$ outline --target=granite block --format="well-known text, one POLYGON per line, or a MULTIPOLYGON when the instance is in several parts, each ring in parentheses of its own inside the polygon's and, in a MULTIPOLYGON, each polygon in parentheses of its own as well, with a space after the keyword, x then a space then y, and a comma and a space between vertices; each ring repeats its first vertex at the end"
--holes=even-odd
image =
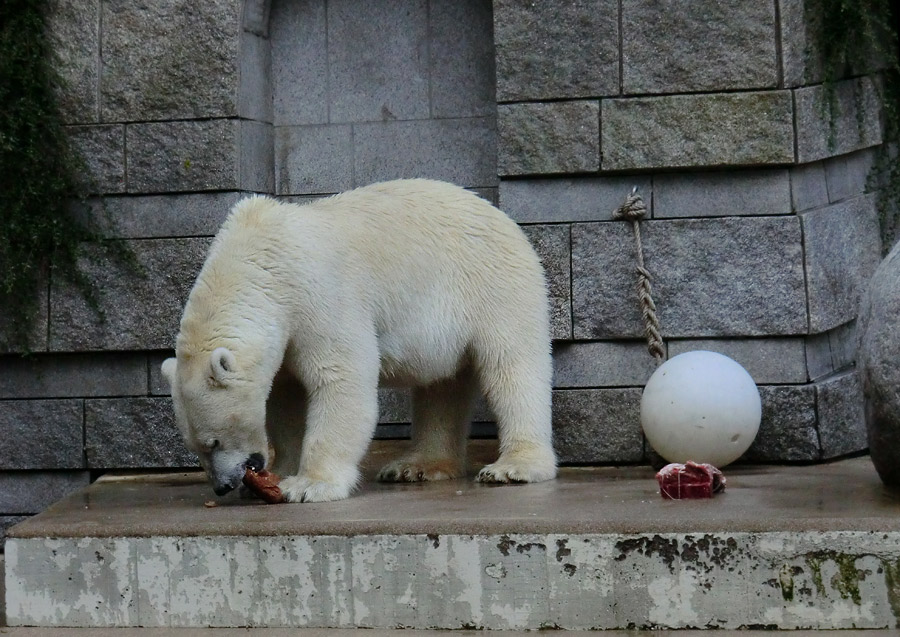
POLYGON ((239 59, 242 5, 228 0, 213 0, 199 4, 186 0, 162 0, 150 3, 103 2, 102 7, 102 33, 100 84, 101 116, 105 122, 227 117, 238 115, 239 59))
POLYGON ((854 319, 858 312, 860 296, 881 259, 881 241, 874 195, 868 195, 846 201, 800 215, 803 226, 808 293, 810 333, 824 332, 854 319))
POLYGON ((171 395, 171 389, 167 381, 161 372, 161 365, 165 359, 176 356, 174 350, 167 350, 159 352, 153 352, 148 354, 149 393, 153 396, 167 396, 171 395))
POLYGON ((823 43, 822 32, 823 25, 822 21, 823 9, 822 0, 780 0, 781 54, 784 87, 794 87, 821 82, 824 77, 822 61, 822 47, 823 43))
MULTIPOLYGON (((379 391, 379 430, 383 437, 408 438, 410 431, 410 424, 413 419, 413 405, 412 390, 403 388, 381 387, 379 391)), ((472 408, 471 418, 472 422, 471 435, 476 436, 496 436, 496 430, 494 424, 496 418, 482 396, 476 395, 472 408)))
POLYGON ((90 479, 88 471, 20 471, 10 472, 2 471, 0 475, 0 512, 19 515, 39 513, 62 497, 89 485, 90 479))
POLYGON ((246 120, 241 120, 240 125, 240 144, 239 185, 242 190, 264 194, 273 194, 275 186, 274 145, 274 131, 271 124, 246 120))
POLYGON ((520 223, 563 222, 584 221, 612 221, 614 211, 622 204, 633 188, 637 188, 651 214, 653 203, 651 179, 645 176, 605 177, 500 180, 500 207, 512 218, 520 223))
POLYGON ((804 340, 800 338, 761 338, 757 339, 707 339, 673 340, 668 343, 669 358, 689 351, 702 350, 716 352, 731 358, 744 367, 757 384, 779 384, 804 383, 807 379, 804 340))
POLYGON ((269 37, 269 24, 272 4, 271 0, 245 0, 242 18, 242 27, 244 31, 258 36, 264 38, 269 37))
POLYGON ((431 116, 437 118, 479 117, 484 116, 496 117, 496 75, 494 58, 492 4, 490 0, 429 0, 429 14, 431 99, 431 116))
MULTIPOLYGON (((497 419, 484 397, 480 395, 476 395, 472 417, 473 423, 490 423, 492 427, 497 419)), ((490 427, 473 427, 472 431, 473 435, 477 432, 482 435, 490 431, 490 427)), ((494 429, 494 436, 496 436, 496 429, 494 429)))
POLYGON ((373 436, 373 440, 409 440, 411 436, 411 425, 407 423, 387 423, 385 424, 379 424, 375 429, 373 436))
MULTIPOLYGON (((830 351, 831 351, 833 367, 836 372, 847 368, 853 365, 856 361, 857 335, 857 325, 856 321, 852 321, 828 332, 830 351)), ((868 280, 863 288, 863 294, 868 286, 868 280)))
POLYGON ((806 357, 808 378, 811 380, 816 380, 830 374, 834 371, 834 367, 831 350, 829 333, 810 335, 805 340, 806 357))
POLYGON ((234 190, 240 187, 241 135, 241 122, 237 120, 215 119, 209 120, 143 123, 126 125, 127 190, 131 193, 165 193, 181 191, 234 190))
POLYGON ((353 168, 356 186, 390 179, 420 177, 449 181, 464 187, 492 187, 497 185, 496 122, 492 117, 481 118, 441 119, 368 123, 354 125, 354 149, 353 168))
POLYGON ((570 227, 565 225, 537 225, 524 227, 523 229, 541 261, 544 269, 550 305, 550 330, 552 339, 572 339, 570 247, 570 227))
POLYGON ((657 0, 622 0, 623 91, 626 94, 667 93, 764 88, 774 88, 778 82, 776 9, 774 3, 739 0, 676 0, 662 4, 657 0))
POLYGON ((94 217, 106 236, 114 238, 137 239, 175 237, 211 236, 216 233, 233 206, 242 197, 240 192, 216 192, 214 193, 134 196, 122 197, 109 196, 99 200, 91 200, 91 206, 94 217))
POLYGON ((606 99, 601 102, 602 170, 774 164, 794 162, 793 112, 790 91, 753 92, 618 99, 606 99))
POLYGON ((759 431, 754 442, 738 462, 772 463, 777 462, 810 462, 820 460, 819 438, 816 425, 817 421, 815 388, 811 385, 764 386, 759 388, 762 402, 762 417, 759 431))
POLYGON ((833 203, 858 196, 869 191, 868 185, 870 176, 876 160, 874 150, 867 149, 847 155, 832 158, 824 161, 824 169, 829 201, 833 203))
POLYGON ((497 99, 502 102, 509 101, 589 97, 618 94, 619 90, 619 8, 616 0, 576 0, 564 3, 539 3, 520 0, 494 0, 494 36, 497 66, 497 99))
POLYGON ((805 340, 808 375, 811 380, 817 380, 833 373, 842 371, 852 366, 856 360, 856 341, 857 333, 855 320, 825 332, 808 336, 805 340))
POLYGON ((55 281, 51 289, 50 346, 52 351, 78 351, 112 349, 129 350, 172 348, 177 333, 183 305, 206 256, 210 239, 162 239, 127 242, 145 274, 136 273, 123 264, 106 256, 95 261, 87 258, 82 262, 85 273, 101 292, 98 306, 105 316, 102 320, 71 285, 55 281))
POLYGON ((824 162, 815 162, 808 164, 803 164, 792 167, 789 171, 791 184, 792 210, 798 212, 820 207, 829 204, 824 162))
POLYGON ((89 399, 85 403, 85 443, 84 447, 87 466, 93 469, 183 467, 193 467, 199 465, 196 456, 185 448, 176 424, 171 400, 167 398, 150 398, 89 399))
POLYGON ((829 459, 863 451, 868 448, 862 389, 856 370, 850 370, 837 376, 816 382, 816 393, 820 435, 823 459, 829 459))
POLYGON ((678 173, 661 174, 653 177, 654 218, 768 215, 791 214, 791 197, 789 173, 786 169, 766 169, 682 174, 678 173))
MULTIPOLYGON (((411 419, 411 394, 408 389, 394 388, 379 388, 379 423, 389 424, 394 423, 409 423, 411 419)), ((163 360, 175 355, 173 350, 163 352, 149 353, 149 365, 150 395, 155 396, 167 396, 171 395, 171 389, 160 370, 163 360)))
POLYGON ((579 389, 554 391, 553 402, 554 443, 560 464, 610 463, 618 464, 641 462, 643 455, 643 439, 640 422, 640 406, 641 390, 636 388, 624 389, 579 389))
POLYGON ((52 66, 61 79, 61 86, 65 90, 58 91, 56 96, 63 121, 68 124, 98 123, 100 115, 98 94, 99 80, 100 30, 100 0, 53 0, 48 2, 45 19, 48 48, 52 53, 52 66))
POLYGON ((302 2, 275 2, 271 8, 270 30, 274 124, 278 126, 292 126, 328 123, 328 74, 326 0, 310 0, 302 2))
POLYGON ((840 61, 830 71, 830 78, 840 78, 852 75, 864 75, 888 68, 892 63, 896 65, 896 50, 892 50, 891 36, 883 31, 879 20, 871 20, 873 8, 863 4, 858 7, 837 5, 820 0, 780 0, 779 5, 781 21, 781 54, 783 67, 784 87, 795 87, 821 83, 826 79, 825 54, 831 48, 835 48, 826 32, 825 13, 841 11, 841 19, 855 22, 856 33, 852 33, 849 28, 847 34, 855 35, 871 28, 872 37, 854 38, 852 55, 858 59, 846 62, 840 61), (870 19, 868 24, 863 24, 856 16, 865 16, 870 19))
MULTIPOLYGON (((377 440, 384 440, 411 439, 412 426, 407 423, 389 423, 378 425, 373 438, 377 440)), ((469 439, 497 439, 496 425, 492 422, 482 422, 476 421, 471 424, 469 432, 469 439)))
POLYGON ((567 102, 507 104, 498 106, 498 170, 500 175, 516 175, 593 172, 599 170, 599 106, 597 101, 584 100, 567 102))
POLYGON ((347 190, 353 186, 353 133, 350 125, 324 125, 318 126, 275 127, 275 191, 277 195, 316 193, 332 193, 347 190))
POLYGON ((333 123, 425 119, 430 116, 429 97, 428 16, 427 0, 382 0, 377 3, 368 3, 364 12, 355 0, 330 0, 327 4, 327 24, 329 121, 333 123))
POLYGON ((0 470, 53 469, 80 469, 84 467, 83 448, 83 401, 74 399, 58 400, 12 400, 0 401, 0 470))
POLYGON ((13 398, 58 398, 144 394, 147 390, 147 356, 142 353, 99 352, 87 354, 64 355, 54 354, 34 354, 28 357, 10 356, 0 358, 0 399, 13 398))
POLYGON ((407 389, 393 388, 379 388, 379 423, 389 424, 390 423, 407 423, 411 422, 412 414, 412 404, 411 391, 407 389))
POLYGON ((553 348, 554 364, 554 387, 563 389, 568 388, 584 388, 644 386, 656 368, 656 359, 648 352, 646 344, 642 341, 600 341, 590 342, 556 343, 553 348))
POLYGON ((484 188, 469 188, 467 189, 490 203, 496 207, 499 207, 499 191, 498 187, 488 187, 484 188))
MULTIPOLYGON (((241 33, 240 44, 240 79, 238 99, 238 116, 247 119, 272 124, 274 120, 272 53, 271 39, 245 30, 241 33)), ((254 2, 246 2, 245 8, 251 6, 254 2)), ((266 0, 262 4, 267 6, 271 3, 266 0)))
POLYGON ((49 287, 48 282, 49 276, 44 272, 38 278, 38 284, 34 292, 36 299, 36 312, 32 315, 30 325, 26 327, 23 343, 15 333, 14 335, 12 316, 5 312, 0 312, 0 354, 46 351, 48 347, 48 325, 49 287))
POLYGON ((875 86, 870 78, 864 77, 835 83, 831 88, 821 85, 802 88, 794 90, 796 114, 797 158, 798 163, 811 162, 877 145, 882 142, 881 127, 881 107, 875 86))
POLYGON ((304 205, 338 193, 321 193, 323 194, 311 195, 297 195, 277 196, 276 199, 283 203, 289 203, 299 205, 304 205))
POLYGON ((67 132, 73 147, 83 162, 83 171, 78 177, 81 186, 91 193, 121 193, 125 191, 125 134, 123 125, 114 124, 67 127, 67 132))
MULTIPOLYGON (((651 273, 653 294, 664 337, 754 336, 794 335, 806 332, 807 322, 800 221, 793 217, 745 217, 741 218, 648 221, 641 224, 646 266, 651 273)), ((632 228, 626 223, 574 224, 572 234, 574 338, 579 339, 616 339, 642 336, 644 327, 638 303, 635 247, 632 228)))

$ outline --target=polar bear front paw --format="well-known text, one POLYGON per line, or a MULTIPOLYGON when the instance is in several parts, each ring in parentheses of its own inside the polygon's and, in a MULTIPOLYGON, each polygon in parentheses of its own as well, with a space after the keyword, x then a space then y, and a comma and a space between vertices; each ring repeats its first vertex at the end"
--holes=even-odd
POLYGON ((415 482, 445 480, 457 478, 464 474, 464 469, 460 463, 449 459, 431 460, 421 460, 410 458, 402 458, 386 464, 377 475, 377 479, 382 482, 415 482))
POLYGON ((302 476, 291 476, 282 480, 279 485, 286 502, 325 502, 346 499, 352 490, 353 484, 338 484, 315 480, 302 476))
POLYGON ((556 477, 557 472, 555 461, 537 463, 520 459, 507 459, 501 458, 496 462, 486 466, 480 470, 476 477, 477 481, 487 483, 519 483, 538 482, 550 480, 556 477))

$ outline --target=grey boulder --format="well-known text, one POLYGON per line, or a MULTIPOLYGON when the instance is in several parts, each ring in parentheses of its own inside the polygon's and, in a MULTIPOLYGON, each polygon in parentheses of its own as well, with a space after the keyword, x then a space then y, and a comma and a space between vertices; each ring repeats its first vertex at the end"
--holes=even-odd
POLYGON ((858 321, 858 341, 857 364, 864 395, 866 425, 871 458, 884 484, 900 487, 900 243, 891 251, 878 267, 863 298, 858 321))

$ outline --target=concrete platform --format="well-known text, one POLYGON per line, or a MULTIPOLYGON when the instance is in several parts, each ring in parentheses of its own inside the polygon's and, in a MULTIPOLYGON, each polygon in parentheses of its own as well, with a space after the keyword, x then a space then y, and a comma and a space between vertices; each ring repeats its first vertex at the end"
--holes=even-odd
MULTIPOLYGON (((392 630, 366 629, 304 629, 301 634, 296 628, 196 628, 192 629, 154 628, 20 628, 0 629, 0 635, 7 637, 299 637, 398 637, 484 637, 484 631, 429 631, 396 629, 392 630)), ((727 631, 716 631, 715 637, 824 637, 825 631, 796 631, 784 632, 762 631, 727 631)), ((897 637, 897 630, 848 630, 840 633, 837 637, 897 637)), ((534 637, 536 633, 528 631, 493 631, 490 637, 534 637)), ((602 637, 640 637, 644 632, 629 630, 604 632, 602 637)), ((709 637, 709 631, 673 631, 672 637, 709 637)), ((652 635, 667 634, 670 631, 652 631, 652 635)), ((833 631, 828 633, 832 637, 836 637, 833 631)), ((647 637, 651 637, 651 633, 647 630, 647 637)))
MULTIPOLYGON (((884 489, 866 457, 814 467, 728 467, 726 492, 709 501, 662 501, 650 468, 565 469, 554 483, 498 487, 475 484, 470 480, 418 485, 383 485, 367 482, 352 499, 336 503, 271 506, 229 498, 208 509, 211 491, 197 473, 105 479, 11 530, 7 546, 7 612, 10 625, 192 627, 220 626, 471 629, 784 628, 897 628, 900 615, 900 494, 884 489)), ((375 467, 383 460, 377 448, 369 463, 375 467)))

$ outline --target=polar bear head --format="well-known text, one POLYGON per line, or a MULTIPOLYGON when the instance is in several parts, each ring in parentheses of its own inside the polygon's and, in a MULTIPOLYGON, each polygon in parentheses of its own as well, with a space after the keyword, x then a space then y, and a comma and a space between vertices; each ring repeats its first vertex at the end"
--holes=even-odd
POLYGON ((265 411, 266 393, 253 378, 242 369, 234 354, 226 347, 219 347, 207 354, 202 353, 183 355, 165 360, 162 365, 162 373, 170 384, 176 420, 187 447, 198 455, 217 495, 222 495, 239 486, 247 468, 261 470, 266 466, 268 447, 265 428, 265 411))

